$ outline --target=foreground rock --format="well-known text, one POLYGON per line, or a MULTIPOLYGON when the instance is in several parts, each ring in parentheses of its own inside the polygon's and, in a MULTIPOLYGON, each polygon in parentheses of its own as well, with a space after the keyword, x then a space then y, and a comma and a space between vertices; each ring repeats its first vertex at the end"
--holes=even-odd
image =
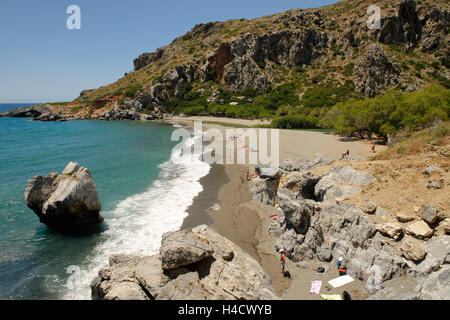
POLYGON ((253 258, 233 243, 206 226, 200 226, 190 231, 182 231, 165 234, 162 239, 160 253, 150 257, 142 257, 123 255, 110 257, 110 266, 101 270, 98 276, 91 282, 92 299, 97 300, 201 300, 209 299, 232 300, 269 300, 278 299, 268 276, 253 258))
POLYGON ((37 176, 29 180, 24 194, 24 199, 27 206, 37 214, 41 222, 52 228, 59 230, 76 230, 84 227, 101 223, 104 219, 100 216, 101 206, 95 184, 88 169, 80 166, 76 163, 71 162, 67 165, 62 174, 54 173, 50 173, 46 176, 37 176))

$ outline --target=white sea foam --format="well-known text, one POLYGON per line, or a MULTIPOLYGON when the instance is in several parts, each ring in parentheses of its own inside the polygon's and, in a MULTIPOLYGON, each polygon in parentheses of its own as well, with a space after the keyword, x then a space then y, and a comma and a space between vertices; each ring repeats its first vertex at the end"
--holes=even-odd
MULTIPOLYGON (((193 203, 193 199, 204 189, 198 181, 209 173, 210 167, 207 163, 194 159, 184 157, 180 154, 172 153, 171 160, 160 166, 161 172, 159 177, 146 192, 132 196, 119 203, 113 212, 104 213, 105 219, 109 229, 101 235, 102 239, 80 268, 81 270, 79 284, 75 290, 65 289, 62 296, 63 299, 90 299, 91 290, 89 285, 100 269, 108 264, 108 258, 113 254, 123 254, 152 255, 158 252, 162 235, 166 232, 178 230, 182 225, 184 219, 187 215, 187 209, 193 203), (178 173, 180 177, 175 179, 172 177, 178 173), (182 161, 174 163, 175 157, 182 161)), ((192 137, 185 143, 192 146, 195 141, 192 137)))

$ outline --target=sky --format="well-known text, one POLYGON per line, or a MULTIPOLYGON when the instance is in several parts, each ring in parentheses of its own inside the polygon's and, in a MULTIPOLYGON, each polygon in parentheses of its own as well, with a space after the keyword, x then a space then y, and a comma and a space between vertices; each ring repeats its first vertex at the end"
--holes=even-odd
POLYGON ((82 90, 97 88, 114 82, 133 69, 133 60, 144 52, 154 52, 157 48, 170 44, 172 40, 186 33, 196 24, 242 18, 251 19, 292 9, 318 7, 337 2, 337 0, 231 0, 224 1, 204 0, 167 0, 163 1, 143 0, 42 0, 38 1, 20 0, 0 0, 0 103, 38 103, 71 101, 78 97, 82 90), (68 30, 66 22, 71 15, 65 12, 70 5, 77 5, 81 11, 81 29, 68 30))

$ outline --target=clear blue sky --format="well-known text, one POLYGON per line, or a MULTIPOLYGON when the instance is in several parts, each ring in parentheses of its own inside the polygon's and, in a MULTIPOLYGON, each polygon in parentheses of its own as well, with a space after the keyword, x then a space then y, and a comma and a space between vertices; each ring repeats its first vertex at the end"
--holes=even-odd
POLYGON ((140 53, 153 51, 157 48, 168 44, 175 38, 184 34, 196 24, 242 18, 250 19, 291 9, 316 7, 337 2, 337 0, 232 0, 223 1, 205 0, 167 0, 163 1, 141 0, 120 1, 116 0, 42 0, 38 1, 22 0, 0 0, 0 103, 17 102, 43 102, 70 101, 76 98, 83 89, 97 88, 115 81, 133 69, 133 61, 140 53), (69 30, 66 26, 67 17, 66 8, 73 3, 81 8, 81 30, 69 30))

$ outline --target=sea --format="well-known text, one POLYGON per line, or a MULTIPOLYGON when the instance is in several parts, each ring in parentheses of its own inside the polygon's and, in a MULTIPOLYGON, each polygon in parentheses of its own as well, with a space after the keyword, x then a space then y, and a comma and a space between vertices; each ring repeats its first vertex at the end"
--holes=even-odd
MULTIPOLYGON (((171 141, 171 135, 175 128, 169 124, 137 121, 95 121, 35 122, 27 118, 0 118, 0 300, 85 300, 91 298, 90 283, 101 268, 108 265, 108 258, 114 254, 152 255, 158 252, 162 235, 166 232, 177 230, 181 227, 194 198, 203 190, 200 179, 208 174, 211 168, 207 163, 185 158, 173 149, 179 141, 171 141), (29 178, 51 172, 61 172, 71 160, 89 169, 95 182, 102 206, 101 214, 105 220, 102 230, 93 234, 81 236, 70 236, 57 233, 40 223, 38 217, 24 204, 24 191, 29 178), (181 176, 177 179, 172 178, 177 174, 181 176)), ((31 105, 31 104, 0 104, 0 113, 13 108, 31 105)), ((194 144, 192 138, 183 143, 194 144)))

